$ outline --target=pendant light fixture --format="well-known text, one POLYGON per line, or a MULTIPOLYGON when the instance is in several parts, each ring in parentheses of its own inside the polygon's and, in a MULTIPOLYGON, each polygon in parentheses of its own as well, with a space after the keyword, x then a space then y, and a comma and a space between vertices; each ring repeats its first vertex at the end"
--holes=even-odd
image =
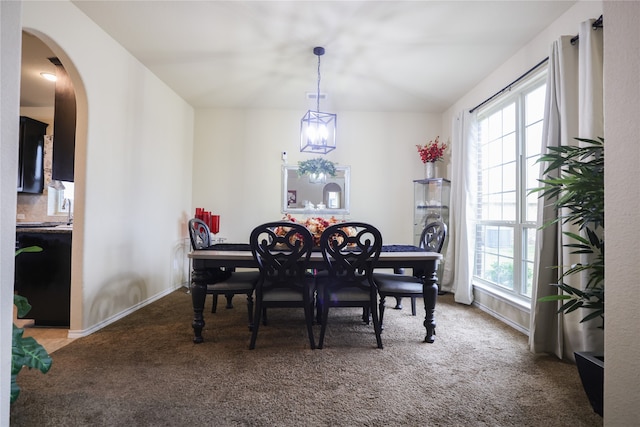
POLYGON ((301 121, 301 130, 300 151, 319 154, 326 154, 336 148, 336 114, 320 112, 320 83, 321 79, 320 68, 320 58, 325 52, 324 47, 315 47, 312 52, 318 57, 316 107, 316 111, 310 110, 304 115, 301 121))

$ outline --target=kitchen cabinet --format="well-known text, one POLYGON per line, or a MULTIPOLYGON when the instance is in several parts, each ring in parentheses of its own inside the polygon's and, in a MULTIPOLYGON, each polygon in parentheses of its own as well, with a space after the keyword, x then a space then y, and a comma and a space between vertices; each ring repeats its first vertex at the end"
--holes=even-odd
POLYGON ((76 130, 76 101, 74 88, 70 78, 61 62, 56 58, 50 58, 50 60, 56 67, 55 103, 54 122, 54 139, 52 161, 52 179, 63 181, 74 182, 74 177, 75 136, 76 130))
POLYGON ((42 193, 44 188, 44 138, 48 124, 21 115, 19 129, 19 154, 17 191, 23 193, 42 193))
POLYGON ((69 327, 70 323, 71 250, 72 234, 70 230, 60 231, 45 231, 41 229, 26 229, 17 231, 16 238, 16 249, 31 246, 38 246, 42 248, 43 252, 31 253, 23 252, 15 257, 15 274, 14 289, 16 293, 26 298, 32 307, 26 317, 34 320, 36 326, 62 326, 69 327))

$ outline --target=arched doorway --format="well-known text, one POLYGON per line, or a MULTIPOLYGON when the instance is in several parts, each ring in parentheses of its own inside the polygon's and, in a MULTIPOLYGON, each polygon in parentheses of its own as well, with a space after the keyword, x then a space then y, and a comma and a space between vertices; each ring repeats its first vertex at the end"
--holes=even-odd
MULTIPOLYGON (((82 255, 84 228, 83 220, 86 170, 86 162, 84 154, 86 149, 87 109, 86 95, 82 81, 72 62, 58 44, 43 33, 23 27, 21 79, 21 93, 20 114, 35 116, 48 123, 52 123, 55 112, 55 89, 41 78, 38 67, 43 67, 45 72, 55 70, 57 66, 48 59, 56 57, 66 72, 75 96, 75 150, 73 150, 74 187, 73 196, 73 214, 74 220, 72 234, 70 317, 70 331, 82 329, 83 298, 82 279, 83 272, 82 263, 82 255), (46 94, 38 94, 39 90, 46 90, 46 94)), ((36 214, 50 218, 51 211, 41 211, 36 214)), ((47 199, 50 193, 45 194, 42 199, 47 199)), ((50 171, 47 179, 51 180, 50 171)))

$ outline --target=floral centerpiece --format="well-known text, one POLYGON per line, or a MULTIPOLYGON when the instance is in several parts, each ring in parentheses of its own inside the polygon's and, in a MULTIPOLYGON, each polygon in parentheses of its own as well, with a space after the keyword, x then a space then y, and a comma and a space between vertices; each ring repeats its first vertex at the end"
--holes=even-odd
MULTIPOLYGON (((326 228, 332 225, 344 222, 332 216, 328 219, 320 217, 311 217, 307 218, 303 221, 299 221, 290 214, 286 214, 283 220, 299 223, 305 226, 312 234, 315 246, 319 246, 320 242, 320 237, 326 228)), ((351 235, 356 231, 349 229, 347 234, 351 235)), ((282 235, 284 235, 287 230, 282 230, 282 235)), ((276 231, 279 235, 280 232, 276 231)))
POLYGON ((435 139, 430 141, 426 144, 424 146, 420 145, 416 145, 418 152, 423 163, 435 162, 443 159, 444 153, 447 148, 447 144, 439 141, 439 135, 435 139))

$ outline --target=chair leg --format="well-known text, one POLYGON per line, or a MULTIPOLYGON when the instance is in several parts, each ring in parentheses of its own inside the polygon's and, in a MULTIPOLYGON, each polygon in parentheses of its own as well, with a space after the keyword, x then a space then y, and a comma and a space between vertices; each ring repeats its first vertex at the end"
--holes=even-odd
POLYGON ((383 329, 383 319, 385 307, 385 297, 383 296, 380 297, 379 307, 379 311, 380 325, 382 331, 383 329))
POLYGON ((396 301, 396 307, 395 305, 394 309, 401 310, 403 308, 402 303, 402 297, 395 297, 396 301))
POLYGON ((232 309, 233 307, 232 300, 234 295, 232 294, 226 294, 226 301, 227 299, 226 309, 232 309))
POLYGON ((363 323, 364 323, 368 325, 370 324, 370 311, 368 307, 363 307, 363 312, 362 319, 363 323))
POLYGON ((371 302, 371 312, 373 320, 373 324, 376 337, 377 345, 378 348, 382 350, 383 346, 381 338, 381 325, 377 310, 375 304, 375 300, 371 302))
POLYGON ((251 332, 253 328, 253 304, 254 306, 252 293, 248 293, 247 296, 247 301, 248 313, 249 323, 248 327, 251 332))
POLYGON ((257 300, 255 304, 255 313, 249 349, 251 350, 255 349, 255 345, 257 337, 259 326, 261 319, 263 311, 262 305, 260 300, 257 300))
POLYGON ((321 329, 320 333, 319 342, 317 346, 318 349, 322 349, 323 347, 324 338, 328 319, 328 304, 323 304, 322 311, 322 318, 321 329))
POLYGON ((310 344, 312 350, 316 348, 313 331, 313 303, 305 304, 304 310, 305 312, 305 322, 307 327, 307 331, 310 344))
POLYGON ((322 324, 322 304, 320 300, 320 298, 316 298, 315 303, 315 309, 316 315, 315 322, 318 326, 322 324))
POLYGON ((412 316, 416 316, 416 297, 411 297, 411 304, 412 312, 412 316))
POLYGON ((216 313, 217 310, 218 294, 213 294, 212 308, 211 312, 214 313, 216 313))

